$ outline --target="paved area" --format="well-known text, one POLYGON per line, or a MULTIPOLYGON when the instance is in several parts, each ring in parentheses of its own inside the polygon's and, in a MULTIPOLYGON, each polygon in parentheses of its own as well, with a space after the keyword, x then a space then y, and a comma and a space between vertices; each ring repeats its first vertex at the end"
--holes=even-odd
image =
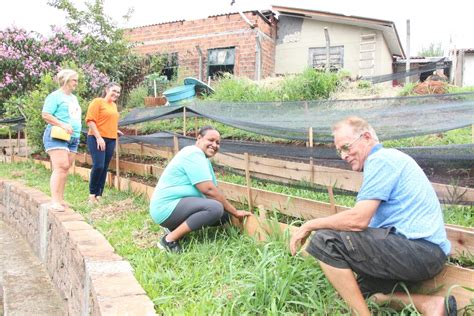
POLYGON ((67 315, 67 310, 66 305, 53 285, 47 272, 26 241, 4 222, 0 220, 0 315, 10 316, 17 315, 67 315))

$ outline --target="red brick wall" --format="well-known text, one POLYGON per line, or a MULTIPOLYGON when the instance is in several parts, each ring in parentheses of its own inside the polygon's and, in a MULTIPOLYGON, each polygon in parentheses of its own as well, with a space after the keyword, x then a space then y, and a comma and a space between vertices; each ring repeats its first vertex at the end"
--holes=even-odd
POLYGON ((203 79, 207 78, 207 50, 215 48, 235 47, 235 57, 234 74, 254 79, 256 74, 256 35, 258 31, 267 36, 261 36, 262 50, 262 65, 261 74, 262 78, 273 74, 274 70, 275 43, 276 33, 276 24, 274 20, 269 24, 258 14, 251 12, 245 12, 246 17, 256 26, 253 30, 238 13, 210 17, 206 19, 173 22, 140 27, 126 30, 126 35, 131 41, 141 43, 135 49, 139 54, 158 53, 169 53, 178 52, 178 61, 180 70, 191 76, 199 77, 199 55, 195 45, 200 45, 203 56, 203 79))

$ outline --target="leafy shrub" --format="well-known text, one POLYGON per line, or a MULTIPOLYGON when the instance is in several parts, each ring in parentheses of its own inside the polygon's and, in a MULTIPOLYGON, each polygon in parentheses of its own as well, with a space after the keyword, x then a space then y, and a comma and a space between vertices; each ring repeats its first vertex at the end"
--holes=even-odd
POLYGON ((284 101, 286 100, 290 101, 303 100, 312 100, 324 98, 328 98, 333 90, 334 91, 338 84, 339 80, 339 75, 336 73, 329 73, 321 72, 310 68, 305 70, 302 74, 287 77, 282 83, 280 100, 284 101))
POLYGON ((217 83, 215 89, 215 93, 208 97, 209 100, 222 101, 249 102, 282 101, 315 100, 315 99, 328 98, 331 92, 335 90, 339 82, 339 74, 319 72, 313 69, 307 69, 302 74, 286 76, 271 87, 260 85, 249 79, 245 78, 234 77, 230 75, 225 75, 217 83))
POLYGON ((145 76, 145 83, 147 87, 147 92, 148 96, 154 96, 155 92, 155 83, 156 85, 156 96, 159 96, 169 87, 170 83, 167 77, 163 75, 160 74, 162 73, 152 73, 152 74, 145 76))
MULTIPOLYGON (((2 79, 0 82, 0 103, 4 102, 13 96, 20 97, 33 89, 40 81, 42 76, 47 73, 56 73, 61 69, 61 65, 71 61, 75 63, 80 60, 80 54, 84 49, 81 36, 73 35, 68 31, 57 28, 53 28, 54 36, 50 38, 46 38, 36 33, 13 27, 0 31, 0 74, 2 79)), ((101 89, 109 80, 108 76, 103 72, 99 70, 95 64, 83 61, 80 64, 84 74, 81 79, 86 81, 86 88, 85 92, 89 98, 99 94, 101 89)))
POLYGON ((141 85, 131 90, 129 94, 127 104, 126 102, 126 107, 130 108, 143 107, 144 105, 144 99, 148 94, 148 89, 145 85, 141 85))

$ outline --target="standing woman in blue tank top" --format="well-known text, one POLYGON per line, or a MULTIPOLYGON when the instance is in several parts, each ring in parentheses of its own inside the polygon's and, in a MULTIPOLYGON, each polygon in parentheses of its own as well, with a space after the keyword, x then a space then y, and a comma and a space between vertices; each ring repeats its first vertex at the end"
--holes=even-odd
POLYGON ((76 71, 69 69, 63 69, 58 73, 56 78, 59 84, 60 88, 46 97, 42 111, 42 117, 46 123, 48 123, 43 135, 43 141, 45 149, 49 156, 52 164, 52 172, 50 180, 50 185, 52 201, 52 208, 57 211, 64 211, 66 204, 64 201, 64 193, 68 170, 74 161, 78 148, 81 130, 81 108, 77 99, 73 92, 76 88, 78 83, 78 75, 76 71), (53 126, 58 126, 71 136, 68 141, 51 137, 51 130, 53 126))

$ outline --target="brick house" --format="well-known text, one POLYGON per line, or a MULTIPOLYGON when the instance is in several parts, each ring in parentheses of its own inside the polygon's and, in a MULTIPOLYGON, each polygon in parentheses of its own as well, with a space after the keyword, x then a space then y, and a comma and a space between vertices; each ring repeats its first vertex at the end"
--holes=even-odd
POLYGON ((205 19, 186 21, 177 21, 127 29, 125 33, 128 39, 138 44, 135 50, 142 54, 161 54, 168 57, 168 62, 163 72, 170 77, 175 73, 177 67, 184 68, 185 74, 206 80, 209 76, 213 77, 220 72, 227 72, 257 80, 274 74, 275 57, 276 21, 271 11, 247 11, 239 13, 233 13, 211 16, 205 19))
POLYGON ((138 44, 136 51, 143 54, 163 54, 169 57, 164 73, 170 78, 175 72, 177 67, 186 69, 184 74, 206 80, 209 76, 213 77, 220 72, 227 72, 257 80, 270 76, 300 73, 307 67, 323 68, 327 66, 325 28, 329 29, 330 39, 329 63, 332 70, 347 69, 354 76, 375 76, 393 73, 395 57, 405 57, 404 52, 394 23, 390 21, 343 15, 334 13, 279 6, 272 6, 272 10, 262 11, 249 11, 211 16, 205 19, 187 21, 183 20, 128 29, 125 33, 129 40, 138 44))

